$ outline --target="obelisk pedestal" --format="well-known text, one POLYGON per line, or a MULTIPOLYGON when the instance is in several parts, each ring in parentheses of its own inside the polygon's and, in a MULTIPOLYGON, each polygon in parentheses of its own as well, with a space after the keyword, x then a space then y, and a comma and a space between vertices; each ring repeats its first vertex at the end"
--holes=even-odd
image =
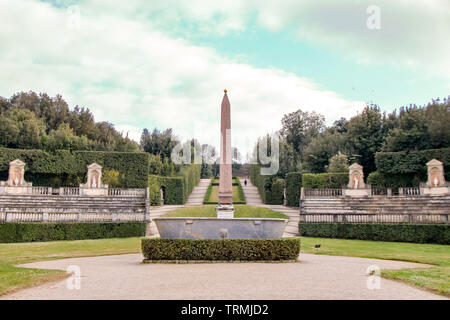
POLYGON ((221 108, 221 137, 220 142, 220 163, 219 194, 218 205, 216 209, 218 219, 219 218, 234 218, 234 208, 232 202, 232 167, 231 144, 231 124, 230 103, 227 95, 227 91, 225 88, 221 108))

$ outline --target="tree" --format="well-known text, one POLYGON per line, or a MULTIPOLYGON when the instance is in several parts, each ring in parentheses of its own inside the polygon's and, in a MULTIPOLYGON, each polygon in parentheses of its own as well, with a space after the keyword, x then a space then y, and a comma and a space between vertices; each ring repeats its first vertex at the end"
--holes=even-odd
POLYGON ((57 130, 52 130, 45 140, 44 139, 43 147, 48 150, 59 150, 63 149, 72 150, 89 150, 90 148, 89 141, 86 136, 76 136, 73 131, 67 123, 62 123, 57 130))
POLYGON ((350 143, 354 149, 355 153, 352 157, 359 162, 364 168, 365 175, 367 175, 371 172, 376 170, 375 161, 375 153, 381 150, 387 131, 386 122, 386 115, 381 113, 380 108, 376 105, 367 105, 361 113, 350 119, 348 126, 348 138, 350 143))
POLYGON ((6 112, 0 115, 0 145, 11 148, 40 148, 42 140, 45 136, 45 125, 43 121, 35 116, 33 112, 25 109, 21 109, 17 107, 13 107, 6 112))
POLYGON ((340 133, 330 128, 325 131, 325 132, 314 137, 304 150, 303 172, 322 173, 326 171, 326 167, 329 163, 331 157, 340 152, 348 155, 352 153, 353 150, 348 140, 348 133, 340 133))
POLYGON ((348 172, 349 168, 348 161, 348 157, 344 154, 340 152, 332 157, 331 158, 328 167, 327 172, 330 173, 335 173, 348 172))
POLYGON ((166 158, 170 159, 173 148, 177 145, 178 141, 173 134, 171 128, 167 129, 161 132, 156 127, 151 134, 146 127, 141 136, 140 143, 140 147, 146 152, 153 154, 161 154, 162 158, 166 158))
POLYGON ((324 116, 314 112, 304 112, 298 109, 297 111, 283 116, 282 121, 282 127, 279 134, 284 138, 286 142, 292 145, 294 149, 298 152, 301 159, 304 149, 312 139, 324 130, 325 126, 325 121, 324 116))

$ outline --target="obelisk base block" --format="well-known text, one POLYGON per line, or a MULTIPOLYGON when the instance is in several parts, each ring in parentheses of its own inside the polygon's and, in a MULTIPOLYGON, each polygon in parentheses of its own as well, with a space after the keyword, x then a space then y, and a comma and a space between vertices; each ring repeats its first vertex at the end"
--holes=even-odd
POLYGON ((235 209, 232 204, 226 205, 219 204, 216 208, 217 218, 234 218, 234 213, 235 209))

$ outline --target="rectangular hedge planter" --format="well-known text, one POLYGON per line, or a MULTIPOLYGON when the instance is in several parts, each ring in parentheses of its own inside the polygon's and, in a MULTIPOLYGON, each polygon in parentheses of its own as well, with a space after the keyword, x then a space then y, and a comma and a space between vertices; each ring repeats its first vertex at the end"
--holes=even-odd
POLYGON ((280 239, 172 239, 150 238, 144 238, 142 241, 142 252, 144 256, 144 262, 161 261, 170 261, 174 262, 179 261, 273 261, 296 260, 300 252, 300 238, 280 239))
POLYGON ((450 244, 450 225, 446 224, 414 224, 400 223, 394 224, 382 223, 299 223, 299 231, 302 236, 309 237, 335 238, 346 239, 351 239, 400 242, 425 243, 450 244))
POLYGON ((47 241, 72 240, 111 238, 140 237, 145 235, 146 227, 146 222, 103 223, 28 223, 24 222, 18 223, 7 222, 5 223, 0 223, 0 243, 36 242, 47 241))

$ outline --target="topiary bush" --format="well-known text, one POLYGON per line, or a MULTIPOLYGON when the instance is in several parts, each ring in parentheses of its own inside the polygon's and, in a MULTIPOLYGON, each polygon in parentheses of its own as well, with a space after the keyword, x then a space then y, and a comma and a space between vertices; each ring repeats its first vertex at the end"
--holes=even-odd
POLYGON ((272 239, 173 239, 151 238, 144 238, 141 244, 144 257, 144 261, 171 260, 169 261, 190 260, 197 261, 201 260, 212 261, 265 261, 288 260, 296 260, 300 252, 300 238, 272 239))
POLYGON ((16 223, 10 222, 0 223, 0 243, 36 242, 47 241, 73 240, 132 237, 144 236, 146 232, 146 222, 94 223, 28 223, 24 222, 16 223))
POLYGON ((299 223, 299 231, 301 236, 310 237, 353 239, 379 241, 425 243, 450 244, 450 225, 446 224, 416 224, 400 223, 394 224, 382 223, 299 223))
POLYGON ((286 174, 285 184, 286 182, 286 204, 287 206, 291 206, 298 207, 302 184, 302 174, 298 172, 294 172, 286 174))

